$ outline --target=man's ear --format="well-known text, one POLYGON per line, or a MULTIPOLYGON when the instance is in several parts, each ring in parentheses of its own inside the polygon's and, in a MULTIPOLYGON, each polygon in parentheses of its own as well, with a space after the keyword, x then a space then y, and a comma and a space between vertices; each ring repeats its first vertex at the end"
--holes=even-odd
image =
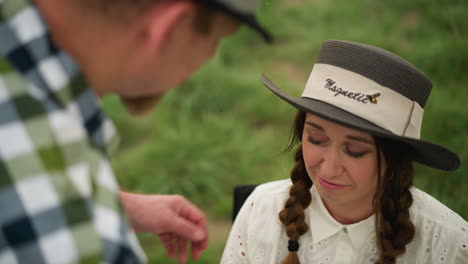
POLYGON ((171 37, 173 33, 176 29, 183 21, 188 19, 197 12, 197 5, 192 1, 185 1, 161 0, 163 1, 158 1, 145 13, 144 18, 142 32, 143 36, 143 40, 148 48, 155 50, 160 50, 171 37))

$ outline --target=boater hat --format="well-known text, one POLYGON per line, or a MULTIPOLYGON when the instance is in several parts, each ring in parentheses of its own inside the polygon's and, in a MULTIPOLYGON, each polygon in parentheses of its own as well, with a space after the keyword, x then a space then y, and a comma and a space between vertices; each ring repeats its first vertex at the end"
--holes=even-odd
POLYGON ((347 41, 329 40, 324 43, 300 99, 287 94, 280 89, 265 76, 261 75, 264 84, 275 94, 295 107, 304 111, 351 128, 369 133, 373 135, 403 142, 410 146, 409 150, 414 161, 437 169, 449 171, 457 169, 460 164, 460 159, 456 154, 441 146, 433 143, 421 140, 420 133, 424 108, 432 88, 432 82, 425 74, 403 59, 394 54, 382 49, 372 46, 347 41))
POLYGON ((265 41, 269 43, 273 41, 271 34, 260 25, 255 14, 257 8, 262 0, 197 0, 202 3, 215 8, 223 11, 234 17, 240 21, 246 24, 261 34, 265 41))

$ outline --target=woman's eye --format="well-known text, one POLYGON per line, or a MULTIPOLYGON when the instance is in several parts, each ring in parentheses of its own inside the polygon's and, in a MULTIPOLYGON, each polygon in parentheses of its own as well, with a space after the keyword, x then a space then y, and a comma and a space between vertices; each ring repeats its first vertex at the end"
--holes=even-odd
POLYGON ((366 152, 352 152, 348 150, 347 152, 351 157, 358 158, 362 157, 366 152))
POLYGON ((351 157, 358 158, 359 158, 366 154, 369 151, 364 151, 358 150, 355 148, 354 148, 347 146, 345 150, 347 154, 351 156, 351 157))
POLYGON ((308 137, 308 141, 313 144, 318 145, 322 143, 322 142, 311 137, 308 137))

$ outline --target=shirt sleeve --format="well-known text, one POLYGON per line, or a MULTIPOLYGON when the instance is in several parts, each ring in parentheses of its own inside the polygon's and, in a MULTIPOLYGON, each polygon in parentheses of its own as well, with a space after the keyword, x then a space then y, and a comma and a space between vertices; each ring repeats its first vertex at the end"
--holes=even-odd
POLYGON ((456 264, 467 264, 468 262, 468 233, 465 233, 468 232, 468 230, 465 228, 468 228, 468 224, 466 224, 464 228, 465 235, 459 240, 458 245, 456 245, 454 246, 458 248, 456 256, 455 261, 456 264))
POLYGON ((248 245, 247 243, 249 234, 248 230, 249 226, 249 219, 251 219, 254 212, 253 208, 254 208, 256 197, 258 197, 259 189, 260 188, 256 188, 252 193, 246 200, 240 210, 234 222, 227 241, 221 260, 221 264, 247 264, 251 263, 249 259, 248 249, 248 245))
POLYGON ((37 98, 27 91, 28 83, 15 72, 0 73, 0 97, 2 93, 4 101, 0 98, 0 111, 3 115, 0 124, 0 263, 80 263, 93 259, 95 264, 99 259, 107 263, 114 263, 124 259, 135 264, 141 262, 145 259, 133 232, 127 222, 125 214, 118 198, 118 185, 107 157, 102 150, 92 144, 82 120, 76 111, 76 105, 71 103, 59 108, 49 97, 37 98))

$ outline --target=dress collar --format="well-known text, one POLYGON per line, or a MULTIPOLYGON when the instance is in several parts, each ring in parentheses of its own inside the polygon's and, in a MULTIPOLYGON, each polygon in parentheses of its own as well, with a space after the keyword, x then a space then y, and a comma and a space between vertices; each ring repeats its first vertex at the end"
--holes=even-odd
POLYGON ((375 214, 372 215, 366 219, 354 224, 348 225, 344 225, 336 221, 330 214, 323 203, 323 202, 313 185, 311 189, 312 199, 311 205, 306 209, 307 213, 310 217, 308 223, 311 231, 312 239, 314 244, 330 237, 341 231, 347 230, 346 231, 354 248, 361 248, 370 236, 375 234, 375 214))

